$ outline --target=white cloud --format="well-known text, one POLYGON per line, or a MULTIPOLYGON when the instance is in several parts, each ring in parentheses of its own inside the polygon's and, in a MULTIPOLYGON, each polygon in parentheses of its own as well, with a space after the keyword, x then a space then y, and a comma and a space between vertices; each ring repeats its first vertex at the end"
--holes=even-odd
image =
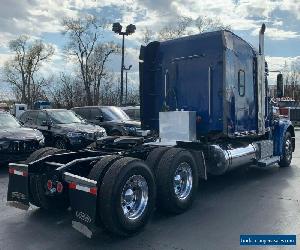
MULTIPOLYGON (((285 30, 279 29, 277 28, 267 27, 266 34, 265 32, 266 37, 268 37, 273 40, 284 40, 288 39, 299 38, 300 36, 298 32, 285 30)), ((259 29, 254 29, 251 34, 255 36, 259 33, 259 29)))
POLYGON ((272 23, 273 25, 274 26, 283 26, 283 21, 281 20, 276 20, 272 23))
POLYGON ((300 1, 298 0, 283 0, 279 2, 278 3, 278 8, 282 10, 288 11, 294 14, 299 21, 300 19, 300 1))
POLYGON ((12 57, 12 55, 8 53, 0 53, 0 67, 4 65, 4 63, 12 57))

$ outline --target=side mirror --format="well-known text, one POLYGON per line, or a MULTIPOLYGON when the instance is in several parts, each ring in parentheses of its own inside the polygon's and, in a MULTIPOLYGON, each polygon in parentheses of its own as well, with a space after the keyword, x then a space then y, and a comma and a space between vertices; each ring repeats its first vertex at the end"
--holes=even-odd
POLYGON ((98 121, 103 122, 104 118, 102 115, 100 116, 96 116, 95 120, 96 119, 98 121))
POLYGON ((283 76, 281 73, 277 75, 277 96, 278 98, 282 98, 284 93, 282 92, 284 92, 283 85, 283 76))

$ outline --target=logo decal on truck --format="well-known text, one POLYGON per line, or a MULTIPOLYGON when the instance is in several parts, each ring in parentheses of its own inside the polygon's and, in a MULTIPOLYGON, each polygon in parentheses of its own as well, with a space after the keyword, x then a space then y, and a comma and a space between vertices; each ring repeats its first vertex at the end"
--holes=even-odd
POLYGON ((80 211, 76 211, 75 216, 76 214, 76 217, 82 221, 86 222, 87 223, 91 223, 92 220, 90 216, 85 213, 80 211))

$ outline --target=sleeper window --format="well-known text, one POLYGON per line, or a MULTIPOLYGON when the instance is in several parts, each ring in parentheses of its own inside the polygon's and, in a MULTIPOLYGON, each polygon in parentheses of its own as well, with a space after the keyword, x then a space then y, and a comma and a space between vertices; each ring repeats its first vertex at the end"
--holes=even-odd
POLYGON ((239 70, 238 77, 238 87, 239 95, 241 96, 245 96, 245 71, 243 70, 239 70))

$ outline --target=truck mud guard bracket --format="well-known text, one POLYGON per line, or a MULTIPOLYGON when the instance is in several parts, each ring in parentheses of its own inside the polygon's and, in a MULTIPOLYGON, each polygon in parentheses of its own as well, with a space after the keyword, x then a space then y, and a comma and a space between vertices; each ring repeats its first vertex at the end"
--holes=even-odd
POLYGON ((73 212, 72 227, 83 234, 88 238, 92 238, 92 237, 96 231, 96 221, 97 215, 96 217, 97 201, 97 182, 92 180, 66 172, 64 174, 64 179, 69 185, 69 192, 70 204, 73 212))
POLYGON ((7 198, 7 205, 10 206, 25 210, 28 210, 29 206, 29 188, 28 165, 24 164, 20 164, 10 163, 9 166, 9 180, 7 198))

